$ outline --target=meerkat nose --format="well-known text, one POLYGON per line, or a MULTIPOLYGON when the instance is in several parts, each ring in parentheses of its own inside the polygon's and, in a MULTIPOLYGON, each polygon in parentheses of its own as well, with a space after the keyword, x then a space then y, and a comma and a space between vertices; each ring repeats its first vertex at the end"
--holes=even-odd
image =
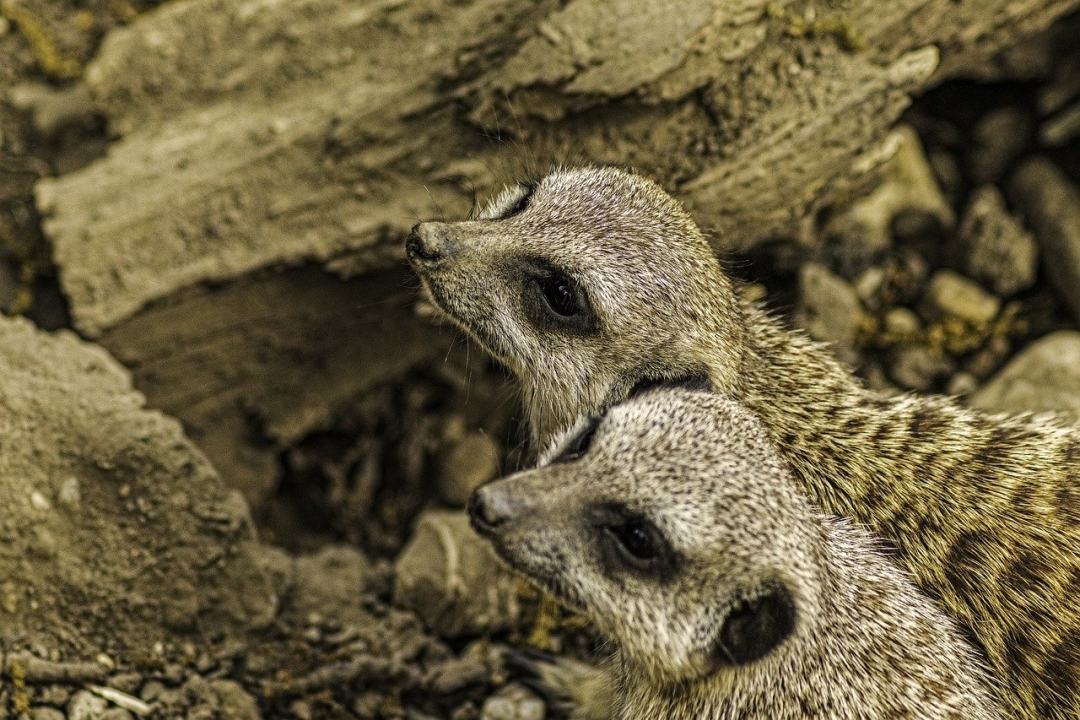
POLYGON ((445 223, 433 222, 422 222, 413 227, 406 241, 406 251, 409 258, 417 263, 435 263, 447 257, 452 247, 450 227, 445 223))
POLYGON ((468 512, 472 525, 477 532, 483 535, 491 535, 500 527, 505 525, 514 520, 521 503, 515 502, 513 492, 507 492, 507 488, 503 487, 501 483, 496 482, 479 488, 473 492, 468 504, 468 512))

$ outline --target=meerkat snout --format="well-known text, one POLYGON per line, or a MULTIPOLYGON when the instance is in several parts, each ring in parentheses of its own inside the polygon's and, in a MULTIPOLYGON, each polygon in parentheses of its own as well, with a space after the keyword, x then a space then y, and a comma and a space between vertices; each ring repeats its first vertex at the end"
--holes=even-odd
POLYGON ((413 227, 406 241, 406 251, 408 259, 415 265, 428 265, 436 263, 445 259, 452 255, 455 248, 455 244, 450 226, 444 223, 430 221, 419 223, 413 227))
POLYGON ((514 522, 520 515, 529 511, 529 504, 524 496, 514 492, 504 484, 493 483, 476 489, 469 500, 467 510, 472 527, 481 535, 488 537, 495 535, 498 529, 514 522))

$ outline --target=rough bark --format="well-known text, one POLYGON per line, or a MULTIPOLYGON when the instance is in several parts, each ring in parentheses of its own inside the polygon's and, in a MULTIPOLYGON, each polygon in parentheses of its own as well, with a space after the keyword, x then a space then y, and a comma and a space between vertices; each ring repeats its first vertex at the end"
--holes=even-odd
POLYGON ((192 0, 171 4, 110 36, 85 80, 119 138, 104 158, 78 172, 40 183, 38 196, 76 325, 129 363, 149 400, 182 418, 231 480, 257 502, 266 492, 277 448, 316 426, 369 384, 445 352, 446 342, 409 313, 410 285, 398 281, 400 238, 420 216, 464 214, 478 192, 514 175, 566 161, 629 164, 654 174, 681 197, 722 249, 741 252, 763 238, 792 232, 822 204, 861 181, 896 149, 884 138, 913 93, 949 75, 980 68, 994 52, 1044 27, 1080 0, 916 0, 831 3, 689 0, 660 4, 623 0, 413 2, 324 0, 192 0), (228 371, 207 356, 229 356, 228 371))

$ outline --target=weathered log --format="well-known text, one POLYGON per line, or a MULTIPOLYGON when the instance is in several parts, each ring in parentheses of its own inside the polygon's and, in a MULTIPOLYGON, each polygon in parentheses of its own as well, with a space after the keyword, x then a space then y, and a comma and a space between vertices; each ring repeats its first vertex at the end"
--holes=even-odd
POLYGON ((408 313, 409 284, 397 280, 400 239, 418 217, 466 212, 476 192, 502 179, 561 161, 615 162, 648 170, 683 198, 722 249, 741 251, 765 237, 791 232, 828 199, 860 182, 895 149, 882 141, 914 91, 986 61, 994 52, 1044 27, 1080 0, 995 0, 959 5, 951 0, 853 0, 836 9, 813 2, 685 0, 660 4, 623 0, 417 2, 322 0, 192 0, 167 6, 110 35, 85 80, 119 138, 104 158, 78 172, 40 183, 38 194, 75 324, 127 362, 150 400, 180 417, 231 481, 256 502, 267 492, 279 448, 322 423, 366 386, 445 352, 447 342, 408 313), (371 272, 348 279, 334 277, 345 259, 371 272))

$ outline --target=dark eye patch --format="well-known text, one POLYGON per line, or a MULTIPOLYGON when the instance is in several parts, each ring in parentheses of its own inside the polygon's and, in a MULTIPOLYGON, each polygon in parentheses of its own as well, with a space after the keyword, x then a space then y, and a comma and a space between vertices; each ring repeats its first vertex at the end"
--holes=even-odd
POLYGON ((533 182, 525 182, 521 184, 523 193, 515 203, 498 217, 498 219, 507 219, 523 212, 529 205, 539 183, 533 182))
POLYGON ((720 630, 713 653, 717 665, 736 666, 746 664, 765 657, 783 642, 795 629, 796 611, 794 602, 786 587, 778 583, 752 599, 739 601, 728 613, 720 630))
POLYGON ((547 262, 526 260, 521 275, 523 309, 527 318, 540 330, 555 331, 579 336, 593 334, 599 329, 599 323, 584 287, 568 273, 547 262))
POLYGON ((681 559, 660 530, 643 514, 631 510, 619 503, 601 503, 586 509, 586 520, 595 531, 599 548, 600 562, 610 576, 617 578, 627 572, 663 583, 669 582, 677 572, 681 559))
POLYGON ((566 463, 575 461, 586 455, 602 419, 600 416, 594 416, 589 418, 586 426, 569 442, 563 448, 558 455, 550 462, 555 463, 566 463))

